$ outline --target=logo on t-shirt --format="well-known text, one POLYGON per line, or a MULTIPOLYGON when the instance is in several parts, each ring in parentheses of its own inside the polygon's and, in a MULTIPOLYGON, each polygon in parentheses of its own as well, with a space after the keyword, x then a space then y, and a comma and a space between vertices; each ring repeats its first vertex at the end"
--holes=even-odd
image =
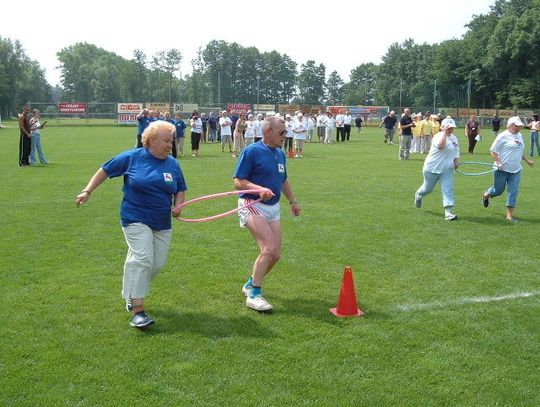
POLYGON ((285 168, 283 164, 282 163, 278 163, 278 171, 279 173, 283 173, 285 172, 285 168))
POLYGON ((173 184, 173 177, 171 173, 163 173, 165 183, 173 184))
POLYGON ((515 142, 518 147, 522 147, 523 145, 519 139, 514 139, 515 142))

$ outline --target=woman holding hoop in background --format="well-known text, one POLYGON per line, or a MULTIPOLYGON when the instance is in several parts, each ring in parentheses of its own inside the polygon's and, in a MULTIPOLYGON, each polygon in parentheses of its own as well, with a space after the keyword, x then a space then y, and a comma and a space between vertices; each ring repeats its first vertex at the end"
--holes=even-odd
POLYGON ((202 121, 197 111, 194 111, 190 119, 191 133, 191 141, 192 157, 199 156, 199 149, 203 127, 202 121))
POLYGON ((507 125, 507 130, 499 134, 494 141, 490 149, 491 154, 498 168, 494 173, 494 184, 484 192, 482 196, 482 203, 486 209, 489 205, 489 199, 501 195, 507 186, 508 194, 506 204, 506 219, 510 222, 514 223, 518 221, 513 217, 513 210, 516 204, 520 184, 522 167, 521 160, 525 161, 530 167, 534 163, 524 155, 524 144, 520 129, 525 126, 518 116, 514 116, 509 119, 507 125))
POLYGON ((423 197, 433 191, 436 184, 439 180, 441 189, 444 209, 445 213, 445 220, 452 221, 457 220, 457 215, 453 213, 453 208, 455 204, 453 193, 453 174, 454 170, 459 164, 459 146, 458 141, 453 132, 456 127, 455 121, 452 118, 448 117, 442 121, 441 126, 442 131, 438 133, 433 137, 429 152, 424 162, 423 173, 424 179, 423 183, 416 192, 415 197, 415 206, 420 209, 423 197))

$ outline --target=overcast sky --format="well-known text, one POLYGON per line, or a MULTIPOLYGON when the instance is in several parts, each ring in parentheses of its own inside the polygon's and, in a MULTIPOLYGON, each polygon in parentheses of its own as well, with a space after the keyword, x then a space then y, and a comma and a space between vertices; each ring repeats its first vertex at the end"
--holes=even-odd
POLYGON ((336 70, 344 80, 348 80, 350 71, 362 63, 380 63, 390 44, 411 38, 417 43, 435 43, 454 38, 460 38, 466 31, 465 24, 471 21, 473 15, 487 14, 495 0, 420 0, 405 2, 398 0, 375 1, 347 0, 320 3, 289 0, 278 0, 257 2, 208 0, 199 2, 156 2, 136 0, 95 0, 84 2, 26 0, 13 9, 9 16, 4 14, 0 26, 0 37, 21 41, 28 57, 39 62, 45 70, 48 81, 53 85, 59 82, 57 52, 80 41, 90 43, 128 59, 132 58, 134 49, 140 49, 149 57, 158 52, 176 48, 183 54, 182 76, 191 72, 191 62, 200 47, 204 48, 212 39, 238 43, 244 47, 254 46, 262 52, 275 50, 280 53, 289 55, 299 66, 309 60, 325 64, 327 74, 336 70), (21 13, 22 5, 28 12, 26 23, 21 13))

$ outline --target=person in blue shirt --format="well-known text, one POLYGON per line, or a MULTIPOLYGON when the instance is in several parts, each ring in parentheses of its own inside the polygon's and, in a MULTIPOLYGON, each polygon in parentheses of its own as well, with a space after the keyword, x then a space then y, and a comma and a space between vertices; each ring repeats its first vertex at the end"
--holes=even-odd
POLYGON ((181 155, 179 156, 184 156, 185 134, 186 125, 182 118, 181 113, 176 113, 174 123, 176 129, 175 136, 176 146, 176 150, 181 155))
POLYGON ((149 110, 145 108, 141 110, 141 111, 136 117, 138 123, 137 130, 137 134, 136 147, 138 148, 142 147, 142 143, 141 138, 142 134, 144 131, 148 126, 152 120, 149 116, 149 110))
POLYGON ((263 280, 280 258, 281 248, 280 199, 282 192, 290 203, 292 216, 298 216, 301 211, 287 178, 286 159, 282 147, 287 131, 283 117, 269 116, 264 121, 262 127, 263 139, 246 147, 242 152, 238 160, 234 176, 234 187, 239 190, 259 189, 263 187, 264 191, 258 194, 245 194, 240 195, 238 206, 243 207, 247 203, 260 197, 263 200, 250 207, 239 211, 240 225, 247 228, 255 239, 260 249, 260 253, 254 263, 251 276, 241 290, 246 296, 246 306, 259 311, 270 311, 273 307, 262 295, 262 284, 263 280))
POLYGON ((169 249, 172 234, 171 215, 177 218, 180 214, 179 206, 185 199, 186 184, 178 161, 170 155, 175 129, 173 125, 165 121, 156 121, 148 126, 142 135, 143 148, 132 149, 119 154, 103 164, 92 177, 86 186, 76 198, 76 204, 79 206, 87 202, 94 190, 106 179, 122 176, 124 181, 122 202, 120 208, 121 225, 128 248, 124 269, 122 295, 126 302, 126 308, 133 313, 129 325, 138 328, 144 328, 154 323, 153 319, 145 313, 144 300, 149 291, 151 280, 156 277, 165 264, 169 249))

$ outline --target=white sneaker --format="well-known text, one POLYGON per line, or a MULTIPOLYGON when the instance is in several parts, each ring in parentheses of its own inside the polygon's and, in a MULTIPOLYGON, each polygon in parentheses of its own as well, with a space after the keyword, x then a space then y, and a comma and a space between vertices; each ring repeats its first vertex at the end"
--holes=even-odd
POLYGON ((273 309, 273 307, 264 297, 260 296, 259 296, 252 298, 249 295, 246 300, 246 306, 255 310, 262 312, 269 311, 273 309))
POLYGON ((253 286, 248 286, 244 285, 242 288, 242 292, 247 298, 249 295, 251 291, 252 287, 253 286))

